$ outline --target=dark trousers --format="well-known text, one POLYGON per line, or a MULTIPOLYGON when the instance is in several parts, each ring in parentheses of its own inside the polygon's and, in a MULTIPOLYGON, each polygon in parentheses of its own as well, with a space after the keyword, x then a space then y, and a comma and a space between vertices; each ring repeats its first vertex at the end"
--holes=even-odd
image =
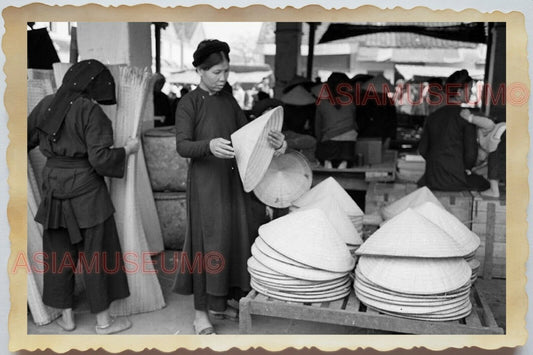
POLYGON ((114 218, 111 217, 99 225, 81 230, 83 241, 72 245, 66 228, 50 229, 45 230, 43 236, 44 268, 44 280, 43 301, 46 305, 61 309, 72 308, 75 283, 75 275, 79 261, 83 274, 87 297, 91 313, 97 313, 108 309, 113 300, 129 297, 129 289, 125 272, 120 244, 114 218))

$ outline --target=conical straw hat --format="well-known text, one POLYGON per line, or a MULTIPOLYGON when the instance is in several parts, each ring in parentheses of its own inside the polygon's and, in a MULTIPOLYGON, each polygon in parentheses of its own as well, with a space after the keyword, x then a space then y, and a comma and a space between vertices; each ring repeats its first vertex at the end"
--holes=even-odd
POLYGON ((305 302, 312 303, 333 301, 339 299, 343 298, 350 294, 352 288, 348 287, 339 290, 335 293, 331 293, 326 295, 322 295, 303 298, 299 296, 291 294, 285 293, 281 293, 270 290, 260 286, 256 284, 251 284, 252 287, 260 293, 270 297, 285 301, 298 302, 305 302))
POLYGON ((307 287, 303 286, 299 287, 293 287, 292 289, 282 286, 276 285, 253 278, 252 277, 252 282, 257 284, 264 288, 274 292, 284 293, 288 295, 300 295, 304 297, 309 296, 327 295, 338 292, 340 288, 341 289, 351 288, 351 283, 349 277, 342 278, 342 282, 332 286, 322 287, 318 283, 317 287, 307 287))
POLYGON ((398 200, 382 208, 381 212, 384 219, 387 220, 395 216, 403 211, 409 207, 414 208, 426 202, 432 202, 443 208, 444 208, 440 202, 428 188, 424 186, 418 189, 398 200))
POLYGON ((432 202, 427 202, 413 209, 444 230, 458 243, 463 250, 465 256, 475 251, 480 246, 480 238, 470 230, 459 220, 452 214, 432 202))
POLYGON ((449 292, 460 288, 470 281, 471 274, 471 270, 467 262, 463 258, 429 259, 403 258, 387 257, 362 256, 359 260, 357 268, 363 275, 374 283, 384 288, 399 292, 428 295, 449 292))
POLYGON ((346 214, 340 207, 337 201, 330 195, 318 200, 303 207, 298 209, 298 211, 302 211, 310 209, 317 208, 323 211, 332 225, 335 229, 337 233, 346 244, 355 245, 359 245, 363 243, 363 241, 360 235, 346 214))
POLYGON ((355 262, 343 240, 339 236, 323 212, 317 208, 304 211, 291 213, 263 225, 259 229, 259 235, 268 245, 280 253, 303 264, 324 270, 336 272, 347 272, 353 270, 355 262))
POLYGON ((409 208, 387 222, 366 240, 356 252, 357 255, 369 255, 392 256, 426 258, 439 258, 462 257, 466 254, 464 251, 451 236, 439 227, 412 209, 409 208))
POLYGON ((257 237, 252 247, 254 246, 260 250, 263 254, 268 255, 272 258, 285 263, 304 268, 312 268, 309 266, 301 263, 291 259, 281 254, 275 250, 265 243, 261 237, 257 237))
POLYGON ((364 216, 363 212, 351 197, 333 177, 329 177, 318 184, 292 203, 293 206, 302 207, 316 202, 328 196, 332 196, 336 200, 348 216, 364 216))
POLYGON ((300 86, 296 86, 286 93, 280 98, 283 103, 297 106, 304 106, 316 103, 315 102, 315 97, 308 91, 304 87, 300 86))
POLYGON ((343 287, 350 284, 350 280, 349 276, 347 276, 336 280, 324 282, 315 282, 309 285, 280 285, 267 279, 261 278, 257 278, 253 277, 257 282, 266 287, 271 289, 276 290, 287 292, 313 292, 324 291, 330 289, 336 288, 343 287))
POLYGON ((359 285, 363 285, 376 291, 381 293, 380 294, 400 297, 403 299, 410 299, 414 302, 437 301, 444 301, 470 294, 471 287, 469 283, 466 283, 461 287, 455 290, 446 292, 445 293, 426 295, 428 294, 421 294, 405 293, 399 292, 384 288, 372 282, 363 275, 359 269, 356 269, 355 275, 355 279, 359 285))
POLYGON ((312 170, 305 156, 297 151, 292 150, 280 155, 272 158, 267 170, 261 180, 253 190, 258 199, 267 205, 277 208, 283 208, 287 207, 296 199, 310 189, 312 182, 312 170))
POLYGON ((312 268, 303 268, 281 262, 266 255, 259 250, 253 245, 252 246, 251 251, 253 256, 261 263, 267 267, 285 275, 300 279, 314 281, 327 281, 336 279, 346 275, 346 273, 334 272, 312 268))
POLYGON ((247 192, 252 191, 262 178, 268 167, 274 153, 274 149, 267 140, 268 134, 271 130, 276 130, 281 131, 283 122, 283 107, 276 107, 242 127, 231 135, 232 146, 235 152, 235 156, 244 189, 247 192))

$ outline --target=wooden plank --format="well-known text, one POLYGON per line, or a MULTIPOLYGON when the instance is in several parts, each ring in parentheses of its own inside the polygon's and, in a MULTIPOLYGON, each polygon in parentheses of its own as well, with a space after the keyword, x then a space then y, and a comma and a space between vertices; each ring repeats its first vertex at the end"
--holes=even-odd
POLYGON ((352 312, 359 312, 360 304, 360 303, 359 299, 355 296, 354 292, 352 291, 348 297, 348 300, 345 307, 345 310, 352 312))
POLYGON ((267 300, 267 296, 264 295, 260 293, 257 293, 256 297, 255 298, 256 301, 261 301, 266 302, 267 300))
POLYGON ((472 308, 472 312, 465 318, 465 321, 466 325, 474 327, 482 327, 481 321, 479 317, 477 307, 473 304, 472 308))
POLYGON ((240 334, 247 334, 251 333, 252 325, 252 321, 250 309, 250 304, 251 300, 255 295, 252 290, 247 297, 242 298, 239 302, 239 330, 240 334))
POLYGON ((489 328, 498 329, 503 333, 503 331, 498 325, 490 308, 488 304, 478 289, 474 285, 474 299, 479 306, 482 311, 481 317, 484 322, 489 328))
POLYGON ((328 302, 325 302, 321 303, 320 307, 323 308, 329 308, 330 304, 329 300, 328 302))
POLYGON ((345 305, 346 298, 347 297, 334 301, 330 302, 330 303, 329 307, 333 309, 343 309, 344 303, 345 305))
POLYGON ((495 207, 493 203, 488 206, 487 217, 487 232, 485 240, 485 255, 483 277, 488 280, 492 278, 493 257, 494 247, 494 229, 495 207))

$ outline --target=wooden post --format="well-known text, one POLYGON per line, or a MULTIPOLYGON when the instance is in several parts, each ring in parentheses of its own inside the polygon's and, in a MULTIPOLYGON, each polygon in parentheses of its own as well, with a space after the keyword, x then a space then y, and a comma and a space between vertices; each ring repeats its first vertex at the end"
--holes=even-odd
POLYGON ((487 208, 487 220, 486 224, 485 247, 485 258, 484 263, 483 278, 486 280, 490 280, 492 277, 494 250, 495 226, 495 203, 488 203, 487 208))

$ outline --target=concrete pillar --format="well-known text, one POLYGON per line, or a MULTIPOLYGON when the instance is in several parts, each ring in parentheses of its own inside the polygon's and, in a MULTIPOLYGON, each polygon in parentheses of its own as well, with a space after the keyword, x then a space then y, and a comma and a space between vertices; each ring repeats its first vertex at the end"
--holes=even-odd
POLYGON ((298 63, 299 63, 302 29, 302 24, 297 22, 276 22, 275 40, 276 46, 275 64, 274 67, 276 82, 274 92, 274 97, 279 98, 282 94, 282 90, 288 83, 299 71, 298 63))
POLYGON ((142 68, 146 67, 151 68, 152 64, 151 37, 151 32, 150 23, 130 22, 132 23, 122 22, 79 22, 77 31, 80 60, 93 58, 98 60, 105 64, 125 64, 142 68))

